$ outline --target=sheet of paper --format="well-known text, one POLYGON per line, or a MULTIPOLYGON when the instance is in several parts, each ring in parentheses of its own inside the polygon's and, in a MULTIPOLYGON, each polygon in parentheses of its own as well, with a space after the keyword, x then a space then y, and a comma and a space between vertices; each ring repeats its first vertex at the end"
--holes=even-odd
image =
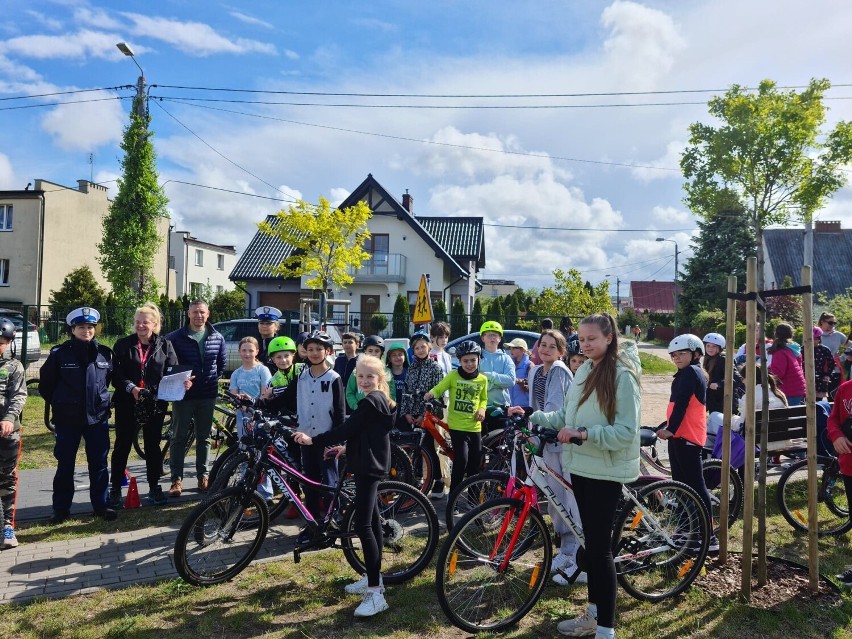
POLYGON ((192 370, 187 370, 164 376, 160 382, 158 390, 158 399, 164 401, 179 401, 183 399, 185 394, 184 382, 191 376, 192 370))

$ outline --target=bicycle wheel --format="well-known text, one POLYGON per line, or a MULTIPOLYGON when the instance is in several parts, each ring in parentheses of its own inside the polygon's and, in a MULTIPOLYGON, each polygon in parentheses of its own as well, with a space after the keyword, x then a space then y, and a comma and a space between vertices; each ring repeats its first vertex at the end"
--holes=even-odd
MULTIPOLYGON (((384 481, 379 484, 377 498, 383 530, 382 573, 384 583, 395 584, 410 580, 425 569, 435 553, 440 533, 437 514, 429 499, 413 486, 395 481, 384 481)), ((360 541, 354 531, 354 503, 344 514, 341 542, 344 555, 352 568, 359 574, 366 573, 360 541)))
MULTIPOLYGON (((162 455, 165 456, 171 442, 171 426, 172 418, 171 411, 167 409, 162 428, 160 445, 162 455)), ((133 447, 137 454, 142 460, 146 459, 144 445, 144 435, 142 426, 140 423, 136 428, 133 440, 133 447)))
MULTIPOLYGON (((40 378, 31 378, 26 381, 27 396, 40 397, 40 393, 38 389, 40 381, 40 378)), ((52 423, 50 417, 50 402, 44 401, 43 422, 46 428, 55 434, 55 424, 52 423)))
MULTIPOLYGON (((819 536, 843 534, 852 528, 852 522, 849 517, 849 506, 843 481, 838 472, 836 461, 829 457, 817 456, 817 515, 818 525, 817 532, 819 536)), ((798 531, 808 532, 808 500, 807 477, 808 473, 807 460, 801 460, 791 465, 782 473, 776 488, 776 500, 782 516, 798 531)))
POLYGON ((398 444, 391 442, 391 465, 388 477, 393 481, 399 481, 411 485, 415 485, 414 474, 413 467, 411 461, 405 452, 398 444))
POLYGON ((266 505, 262 497, 256 492, 249 493, 239 486, 213 496, 210 500, 200 503, 192 510, 180 529, 175 543, 174 560, 177 571, 184 580, 195 585, 211 585, 224 582, 239 574, 255 557, 267 534, 269 522, 266 505), (252 525, 245 524, 250 514, 256 522, 252 525))
POLYGON ((413 485, 425 494, 430 493, 435 479, 435 469, 433 465, 432 458, 428 453, 423 446, 413 444, 403 443, 399 445, 405 452, 412 462, 413 476, 413 485))
MULTIPOLYGON (((703 473, 705 484, 710 494, 712 508, 713 534, 718 534, 721 525, 719 516, 722 484, 722 460, 712 458, 703 461, 703 473)), ((743 486, 741 478, 734 468, 728 467, 729 494, 728 528, 742 515, 743 501, 743 486)))
POLYGON ((640 600, 655 602, 678 594, 688 588, 701 571, 707 554, 711 533, 707 511, 696 492, 684 484, 670 480, 663 480, 641 488, 635 495, 642 508, 628 500, 616 517, 613 538, 613 551, 618 581, 630 595, 640 600))
POLYGON ((452 530, 454 526, 464 515, 487 501, 505 497, 509 476, 508 472, 492 471, 486 471, 465 479, 462 483, 452 489, 447 499, 445 514, 445 519, 447 530, 452 530))
MULTIPOLYGON (((169 466, 170 458, 168 453, 172 441, 175 425, 170 411, 169 411, 164 422, 162 440, 163 461, 164 467, 169 466)), ((191 420, 188 429, 184 446, 184 451, 185 455, 190 454, 195 440, 195 427, 194 420, 191 420)))
MULTIPOLYGON (((232 487, 242 485, 244 476, 250 460, 249 454, 234 447, 234 454, 229 455, 220 468, 214 480, 210 481, 210 493, 214 494, 228 489, 232 487)), ((283 492, 274 482, 270 482, 272 486, 272 496, 266 501, 270 523, 283 512, 290 503, 290 497, 283 492)), ((257 524, 256 520, 249 518, 246 525, 257 524)))
POLYGON ((519 529, 519 517, 523 504, 520 500, 502 498, 483 504, 464 516, 449 534, 438 554, 436 580, 439 604, 451 623, 467 632, 500 631, 518 622, 535 604, 547 583, 552 554, 549 528, 538 511, 531 509, 519 529), (517 535, 515 543, 510 542, 517 535))
POLYGON ((216 457, 215 461, 211 464, 208 476, 209 482, 211 486, 215 485, 218 475, 226 462, 239 452, 239 447, 233 446, 228 448, 216 457))

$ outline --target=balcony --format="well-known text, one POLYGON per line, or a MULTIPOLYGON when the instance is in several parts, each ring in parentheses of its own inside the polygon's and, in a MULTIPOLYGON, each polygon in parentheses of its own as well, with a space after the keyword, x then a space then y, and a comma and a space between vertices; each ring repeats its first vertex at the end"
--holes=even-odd
POLYGON ((372 258, 364 262, 359 269, 350 269, 350 273, 353 277, 354 283, 393 282, 401 284, 406 281, 406 256, 399 254, 375 254, 372 258))

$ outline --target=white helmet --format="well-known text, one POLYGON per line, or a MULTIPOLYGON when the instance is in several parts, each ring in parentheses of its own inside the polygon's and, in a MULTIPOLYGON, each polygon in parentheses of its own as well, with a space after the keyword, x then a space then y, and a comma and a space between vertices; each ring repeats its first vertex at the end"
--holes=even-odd
POLYGON ((722 349, 724 349, 726 345, 726 341, 725 337, 718 333, 712 332, 704 336, 703 341, 705 343, 713 344, 717 346, 722 349))
POLYGON ((676 351, 686 350, 691 351, 697 351, 703 355, 703 343, 699 337, 693 334, 684 334, 675 337, 670 343, 668 347, 668 353, 670 354, 676 351))

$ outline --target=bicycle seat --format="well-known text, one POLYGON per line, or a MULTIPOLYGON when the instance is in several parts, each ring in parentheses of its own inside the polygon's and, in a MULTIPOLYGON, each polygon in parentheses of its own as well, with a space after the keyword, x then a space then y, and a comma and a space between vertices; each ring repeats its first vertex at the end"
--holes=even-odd
POLYGON ((652 446, 656 443, 657 439, 656 431, 648 427, 640 427, 640 446, 652 446))

